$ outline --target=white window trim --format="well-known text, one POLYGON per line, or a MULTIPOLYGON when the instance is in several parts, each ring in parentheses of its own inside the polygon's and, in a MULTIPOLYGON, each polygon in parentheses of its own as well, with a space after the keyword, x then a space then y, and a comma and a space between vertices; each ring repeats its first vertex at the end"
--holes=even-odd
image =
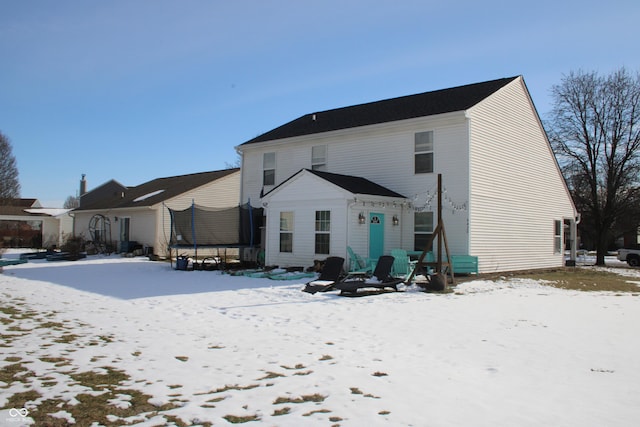
POLYGON ((311 169, 314 170, 326 171, 327 169, 328 147, 325 143, 325 145, 320 145, 312 146, 311 153, 311 169), (324 154, 322 158, 314 157, 314 149, 319 149, 324 148, 324 154))
POLYGON ((271 187, 275 185, 276 181, 277 156, 275 152, 265 152, 264 154, 263 152, 262 169, 262 182, 263 186, 271 187), (273 171, 273 181, 275 181, 271 184, 266 184, 265 181, 265 172, 267 171, 273 171), (268 154, 272 154, 273 156, 273 167, 267 168, 267 165, 265 163, 265 158, 268 154))
POLYGON ((314 253, 317 255, 328 255, 331 251, 331 210, 316 210, 314 213, 314 253), (329 247, 327 253, 316 253, 316 242, 315 237, 320 234, 327 235, 329 236, 329 247), (317 217, 318 212, 328 212, 329 216, 328 225, 329 225, 328 230, 318 230, 317 226, 318 222, 317 217))
POLYGON ((554 226, 553 224, 554 230, 553 229, 554 236, 554 254, 561 254, 563 251, 563 220, 554 220, 554 226))
POLYGON ((278 248, 280 253, 293 253, 293 240, 295 225, 295 213, 292 211, 281 211, 279 215, 279 231, 278 248), (282 234, 291 234, 291 251, 282 251, 282 234), (291 214, 290 223, 291 224, 287 224, 287 227, 283 229, 282 218, 283 220, 283 214, 291 214))

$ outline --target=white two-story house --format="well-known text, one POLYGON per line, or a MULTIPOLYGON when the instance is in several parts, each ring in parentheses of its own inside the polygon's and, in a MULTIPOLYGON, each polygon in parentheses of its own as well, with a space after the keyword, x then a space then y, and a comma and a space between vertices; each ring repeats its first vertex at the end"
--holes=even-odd
POLYGON ((566 249, 575 253, 575 225, 577 213, 523 78, 518 76, 307 114, 239 145, 237 149, 242 156, 241 203, 260 201, 265 209, 265 260, 268 265, 305 266, 331 255, 347 258, 347 245, 364 257, 375 258, 396 248, 414 251, 423 249, 437 223, 437 175, 442 174, 444 191, 442 195, 443 216, 450 253, 478 256, 479 272, 487 272, 556 267, 564 264, 566 249))

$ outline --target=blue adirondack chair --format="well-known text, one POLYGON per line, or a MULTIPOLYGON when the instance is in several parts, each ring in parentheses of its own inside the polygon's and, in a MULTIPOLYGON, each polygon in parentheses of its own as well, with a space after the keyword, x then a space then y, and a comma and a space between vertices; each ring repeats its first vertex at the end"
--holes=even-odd
POLYGON ((373 265, 355 253, 351 247, 347 245, 347 249, 349 257, 349 273, 362 273, 371 272, 373 269, 373 265))
POLYGON ((393 277, 407 277, 412 272, 415 267, 416 261, 411 261, 406 250, 400 249, 392 249, 390 255, 394 257, 394 261, 391 273, 393 277))

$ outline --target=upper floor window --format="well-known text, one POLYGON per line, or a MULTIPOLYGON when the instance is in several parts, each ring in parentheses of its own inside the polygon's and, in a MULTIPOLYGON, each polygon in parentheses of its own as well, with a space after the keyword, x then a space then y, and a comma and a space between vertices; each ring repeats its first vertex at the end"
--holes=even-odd
POLYGON ((434 167, 433 133, 433 131, 428 131, 424 132, 415 133, 414 149, 415 155, 415 173, 433 173, 434 167))
POLYGON ((263 153, 263 186, 275 185, 276 156, 275 152, 263 153))
POLYGON ((318 146, 312 146, 312 153, 311 166, 312 170, 316 170, 325 171, 327 170, 327 145, 320 145, 318 146))

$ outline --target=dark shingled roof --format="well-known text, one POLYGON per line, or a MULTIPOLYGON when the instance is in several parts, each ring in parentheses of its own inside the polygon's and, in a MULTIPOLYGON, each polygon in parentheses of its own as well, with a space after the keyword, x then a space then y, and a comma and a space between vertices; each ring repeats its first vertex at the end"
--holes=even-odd
POLYGON ((483 100, 518 77, 509 77, 495 80, 417 94, 352 106, 307 114, 286 124, 265 133, 242 144, 243 145, 292 137, 389 122, 466 110, 483 100))
POLYGON ((84 203, 76 210, 88 210, 105 209, 126 208, 146 206, 151 206, 164 201, 201 186, 239 171, 239 167, 225 170, 206 172, 163 178, 158 178, 135 187, 127 187, 124 193, 124 197, 119 196, 118 198, 106 197, 100 200, 96 200, 86 205, 84 203), (144 197, 142 200, 134 200, 144 197))
POLYGON ((19 199, 6 199, 0 200, 0 215, 17 215, 22 216, 27 215, 24 211, 24 209, 32 208, 37 201, 37 199, 27 198, 21 198, 19 199))
POLYGON ((327 172, 308 169, 303 169, 289 178, 270 191, 271 193, 277 188, 281 186, 297 175, 305 171, 315 175, 353 194, 361 194, 400 198, 405 198, 404 196, 387 188, 361 177, 337 174, 327 172))

